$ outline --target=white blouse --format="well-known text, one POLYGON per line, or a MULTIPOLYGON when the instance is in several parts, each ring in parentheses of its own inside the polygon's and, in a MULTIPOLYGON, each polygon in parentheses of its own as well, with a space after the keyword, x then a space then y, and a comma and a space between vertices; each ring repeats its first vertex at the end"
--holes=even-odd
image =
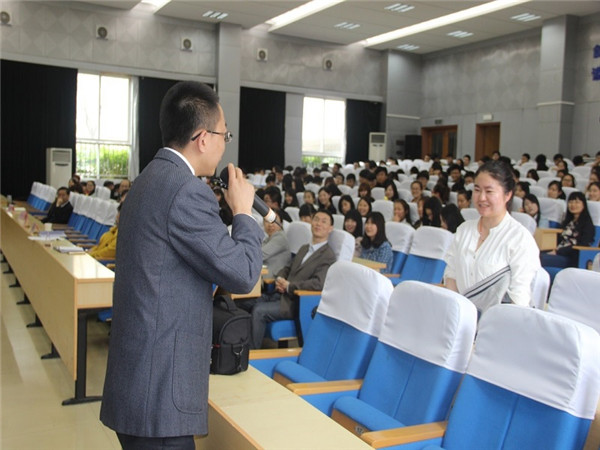
MULTIPOLYGON (((532 290, 532 283, 537 271, 540 267, 539 249, 531 233, 507 212, 501 222, 495 227, 491 229, 487 238, 477 250, 477 245, 480 238, 478 227, 479 219, 467 221, 460 225, 446 255, 445 260, 447 264, 444 275, 444 279, 450 278, 455 280, 459 293, 463 293, 475 284, 508 265, 510 269, 510 282, 508 292, 510 298, 516 305, 529 306, 532 290)), ((500 300, 504 293, 499 293, 500 300)))

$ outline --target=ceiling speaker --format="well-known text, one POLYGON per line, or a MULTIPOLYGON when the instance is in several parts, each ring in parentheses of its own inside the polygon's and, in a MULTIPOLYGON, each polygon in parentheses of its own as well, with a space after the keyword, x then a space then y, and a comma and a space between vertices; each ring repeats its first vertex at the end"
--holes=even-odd
POLYGON ((259 61, 266 62, 268 59, 268 50, 264 48, 259 48, 258 50, 257 48, 256 59, 259 61))
POLYGON ((0 24, 3 25, 11 25, 11 14, 6 11, 1 11, 0 14, 0 24))
POLYGON ((323 69, 327 71, 329 71, 333 70, 333 60, 330 58, 324 58, 323 61, 323 69))
POLYGON ((181 50, 184 51, 192 51, 192 41, 188 38, 183 38, 181 41, 181 50))
POLYGON ((106 27, 101 25, 98 25, 96 29, 96 37, 99 39, 107 40, 108 38, 108 31, 106 27))

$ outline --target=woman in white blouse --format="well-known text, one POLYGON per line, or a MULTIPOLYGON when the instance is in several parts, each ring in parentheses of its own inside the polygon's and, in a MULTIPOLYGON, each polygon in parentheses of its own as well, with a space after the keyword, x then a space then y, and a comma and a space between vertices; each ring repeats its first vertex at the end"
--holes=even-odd
POLYGON ((528 306, 530 302, 532 282, 540 265, 539 251, 532 234, 509 214, 515 183, 511 169, 506 163, 499 161, 489 161, 480 167, 476 174, 472 200, 481 217, 477 219, 464 222, 457 230, 455 238, 449 249, 445 259, 447 265, 444 276, 446 286, 472 299, 480 314, 495 304, 508 301, 523 306, 528 306))

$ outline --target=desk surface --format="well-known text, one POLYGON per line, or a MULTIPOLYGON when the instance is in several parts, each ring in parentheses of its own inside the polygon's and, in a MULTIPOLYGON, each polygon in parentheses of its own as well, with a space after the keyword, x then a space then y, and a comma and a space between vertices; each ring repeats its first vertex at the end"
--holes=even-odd
POLYGON ((12 214, 2 208, 1 215, 1 248, 46 332, 75 380, 77 361, 77 313, 78 309, 105 308, 112 306, 112 288, 115 274, 87 254, 68 255, 60 253, 52 248, 48 242, 29 240, 31 225, 36 224, 39 229, 44 229, 37 219, 29 215, 25 224, 20 218, 20 214, 12 214))
POLYGON ((211 375, 209 385, 209 436, 197 440, 197 448, 204 449, 216 448, 237 450, 248 448, 282 449, 313 449, 317 448, 340 449, 370 449, 368 445, 298 396, 249 365, 248 371, 233 376, 211 375))

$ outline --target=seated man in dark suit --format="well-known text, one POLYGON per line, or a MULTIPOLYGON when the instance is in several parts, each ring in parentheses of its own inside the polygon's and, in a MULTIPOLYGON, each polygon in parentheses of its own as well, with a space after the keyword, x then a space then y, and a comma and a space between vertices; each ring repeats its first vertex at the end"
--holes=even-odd
POLYGON ((69 201, 69 190, 65 187, 60 187, 57 191, 57 195, 55 200, 50 207, 47 216, 40 221, 46 223, 67 224, 71 215, 73 208, 69 201))
POLYGON ((282 269, 276 274, 275 293, 265 294, 259 298, 235 303, 239 306, 251 312, 252 316, 252 348, 261 348, 267 322, 293 318, 298 315, 294 297, 294 290, 322 290, 328 269, 337 259, 327 241, 333 229, 333 218, 330 212, 320 209, 313 217, 311 225, 312 233, 312 242, 301 247, 291 263, 282 269))

